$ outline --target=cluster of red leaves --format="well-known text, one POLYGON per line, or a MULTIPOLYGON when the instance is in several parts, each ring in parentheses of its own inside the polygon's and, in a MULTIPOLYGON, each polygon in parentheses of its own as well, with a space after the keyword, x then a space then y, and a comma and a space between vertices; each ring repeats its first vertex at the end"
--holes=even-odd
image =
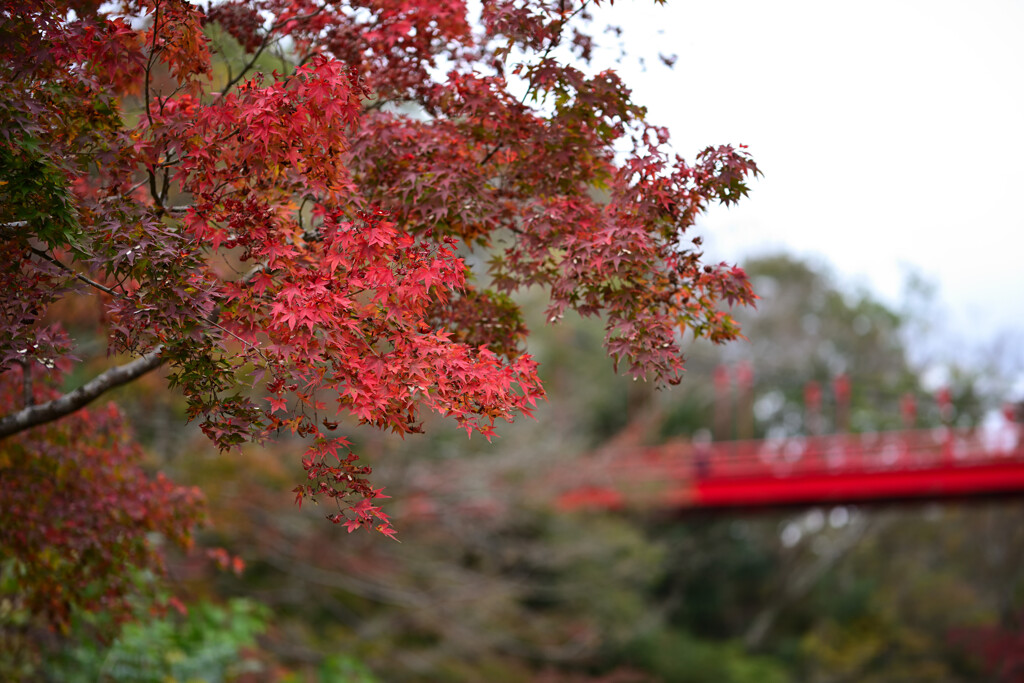
POLYGON ((264 22, 257 11, 249 2, 226 2, 210 8, 206 16, 206 21, 218 24, 222 29, 230 34, 247 52, 255 52, 263 44, 263 37, 259 34, 264 22))
POLYGON ((482 5, 482 30, 471 31, 463 1, 375 0, 325 4, 315 0, 261 0, 212 4, 207 13, 184 0, 132 0, 117 8, 60 0, 6 0, 0 7, 0 155, 8 181, 0 187, 0 242, 13 257, 0 271, 16 295, 0 312, 0 371, 12 378, 24 362, 52 363, 72 352, 46 308, 70 291, 100 292, 111 348, 163 361, 207 434, 223 449, 288 430, 312 442, 304 460, 310 482, 295 489, 299 499, 323 494, 338 502, 333 521, 393 533, 358 460, 332 432, 345 417, 401 434, 420 431, 424 409, 452 417, 467 431, 492 435, 496 421, 529 412, 541 390, 534 363, 523 349, 526 332, 510 293, 537 284, 550 292, 549 318, 556 321, 567 310, 606 317, 608 353, 635 376, 676 383, 684 367, 679 343, 684 330, 722 342, 739 334, 720 303, 750 303, 754 297, 741 269, 701 264, 700 240, 683 237, 711 201, 736 202, 757 169, 743 148, 708 148, 690 165, 670 152, 666 130, 650 125, 619 76, 558 58, 562 47, 586 60, 591 52, 585 2, 489 0, 482 5), (208 42, 200 27, 215 21, 253 57, 241 74, 214 92, 208 42), (267 77, 250 71, 258 55, 275 50, 296 68, 267 77), (487 250, 491 288, 477 282, 460 255, 471 249, 487 250), (28 358, 17 354, 36 336, 42 342, 28 358))
MULTIPOLYGON (((58 628, 66 627, 73 610, 102 611, 117 617, 128 617, 133 609, 127 600, 137 592, 137 572, 162 570, 162 557, 152 539, 154 533, 184 549, 192 545, 191 531, 203 518, 202 494, 196 489, 177 486, 159 474, 151 478, 141 469, 142 453, 117 407, 111 402, 101 408, 82 410, 64 419, 28 430, 0 442, 0 555, 4 560, 3 571, 16 580, 16 593, 7 596, 17 609, 25 609, 58 628)), ((34 400, 43 401, 55 397, 62 373, 34 365, 34 400)), ((0 410, 14 410, 14 397, 21 395, 11 374, 0 375, 0 410)))

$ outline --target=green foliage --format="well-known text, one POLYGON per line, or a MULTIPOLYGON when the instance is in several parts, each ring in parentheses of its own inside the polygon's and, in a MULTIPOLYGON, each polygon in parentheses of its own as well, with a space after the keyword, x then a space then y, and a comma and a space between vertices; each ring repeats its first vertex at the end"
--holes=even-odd
POLYGON ((5 223, 24 221, 30 224, 40 239, 51 245, 64 245, 78 243, 77 222, 64 171, 56 167, 42 155, 38 140, 28 135, 7 146, 0 146, 0 209, 0 222, 5 223))
MULTIPOLYGON (((258 663, 243 652, 254 645, 256 637, 266 629, 268 616, 266 608, 249 600, 235 599, 223 606, 201 601, 191 605, 185 614, 171 614, 158 618, 140 616, 139 621, 127 623, 109 646, 85 639, 77 645, 59 653, 46 664, 45 673, 53 680, 76 683, 225 683, 259 667, 258 663)), ((85 614, 79 625, 81 635, 87 632, 87 623, 94 620, 85 614)))
POLYGON ((326 658, 317 669, 317 683, 379 683, 379 679, 361 662, 353 657, 341 655, 334 655, 326 658))
POLYGON ((746 654, 739 643, 700 640, 683 631, 670 630, 657 632, 634 643, 624 658, 630 664, 638 666, 665 681, 676 683, 786 683, 792 680, 783 665, 771 657, 746 654))

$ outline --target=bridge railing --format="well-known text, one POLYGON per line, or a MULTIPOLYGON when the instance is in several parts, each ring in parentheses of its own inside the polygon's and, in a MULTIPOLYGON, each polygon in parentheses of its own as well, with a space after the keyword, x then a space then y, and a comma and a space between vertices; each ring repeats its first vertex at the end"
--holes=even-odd
POLYGON ((1024 460, 1024 439, 1019 426, 1009 425, 1003 432, 943 428, 855 434, 839 434, 714 443, 694 446, 691 452, 691 469, 695 478, 745 477, 785 477, 812 474, 838 474, 884 470, 906 470, 945 467, 966 467, 1017 459, 1024 460))

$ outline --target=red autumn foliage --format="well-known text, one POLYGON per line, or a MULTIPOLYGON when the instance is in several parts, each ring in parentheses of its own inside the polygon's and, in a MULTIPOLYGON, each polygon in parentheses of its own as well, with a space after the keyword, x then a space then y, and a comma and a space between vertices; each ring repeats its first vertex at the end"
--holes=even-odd
MULTIPOLYGON (((66 627, 74 609, 103 612, 126 618, 133 610, 128 598, 136 592, 136 570, 161 570, 162 558, 148 536, 154 533, 183 548, 191 546, 191 531, 203 516, 200 491, 175 485, 160 474, 149 478, 139 465, 143 456, 117 406, 110 402, 102 407, 79 410, 63 419, 29 429, 5 440, 0 451, 0 542, 6 567, 16 581, 17 593, 8 597, 15 609, 25 609, 57 627, 66 627)), ((34 367, 34 399, 41 402, 59 396, 55 388, 63 373, 34 367)), ((14 411, 20 380, 9 373, 0 376, 0 407, 6 412, 14 411)))
MULTIPOLYGON (((115 5, 59 0, 5 0, 0 6, 0 240, 6 258, 0 266, 0 281, 8 295, 0 306, 0 363, 6 400, 0 438, 60 420, 46 429, 66 430, 92 415, 72 416, 100 394, 162 366, 189 402, 189 415, 221 449, 289 431, 308 439, 307 481, 295 489, 297 500, 324 495, 337 502, 332 521, 394 534, 364 467, 333 430, 345 417, 402 435, 420 431, 424 409, 451 417, 465 430, 491 436, 497 421, 528 413, 543 394, 533 361, 524 351, 525 329, 510 294, 535 284, 549 291, 548 317, 556 321, 568 309, 606 317, 608 354, 632 375, 674 384, 684 370, 679 338, 686 329, 719 342, 738 336, 738 327, 719 305, 753 302, 750 286, 739 268, 702 264, 698 240, 684 237, 711 202, 736 202, 758 169, 742 147, 708 147, 691 165, 671 152, 667 130, 651 124, 616 72, 589 69, 588 2, 487 0, 475 29, 463 1, 377 0, 329 4, 307 0, 214 3, 207 11, 184 0, 131 0, 115 5), (51 366, 78 352, 50 309, 67 296, 98 295, 106 308, 96 328, 108 338, 110 353, 137 356, 66 394, 17 404, 22 367, 51 366), (215 84, 204 24, 215 21, 249 53, 247 65, 215 84), (286 73, 260 74, 252 71, 261 54, 278 54, 286 73), (462 258, 476 249, 489 257, 487 280, 462 258)), ((81 444, 69 435, 65 449, 74 454, 81 444)))

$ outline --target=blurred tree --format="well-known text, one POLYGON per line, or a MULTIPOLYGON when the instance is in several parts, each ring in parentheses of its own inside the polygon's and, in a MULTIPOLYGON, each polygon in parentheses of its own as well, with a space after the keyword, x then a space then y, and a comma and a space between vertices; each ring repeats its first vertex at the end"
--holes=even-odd
MULTIPOLYGON (((921 509, 878 511, 848 507, 669 525, 656 536, 666 541, 672 568, 657 595, 673 604, 669 622, 690 631, 725 638, 743 638, 748 648, 785 658, 798 680, 973 680, 982 673, 959 649, 949 647, 948 634, 959 625, 994 622, 1012 625, 1022 594, 1016 553, 1008 552, 1022 519, 1019 506, 997 504, 987 509, 949 505, 927 514, 921 509), (1002 532, 985 531, 994 523, 1002 532)), ((722 351, 696 346, 690 352, 691 378, 680 390, 684 398, 662 397, 662 434, 690 433, 713 421, 713 369, 719 364, 752 363, 754 435, 786 435, 837 429, 831 385, 838 372, 851 378, 849 426, 857 432, 902 428, 901 400, 907 393, 917 398, 917 427, 938 426, 942 421, 938 404, 925 388, 923 368, 910 351, 918 321, 885 305, 866 292, 843 292, 822 268, 787 255, 753 259, 744 265, 761 297, 757 311, 737 313, 749 339, 722 351), (818 426, 808 425, 803 390, 808 381, 822 388, 824 406, 818 426)), ((987 395, 990 368, 960 364, 943 368, 952 388, 952 421, 964 426, 977 425, 986 411, 999 403, 999 395, 987 395)))
MULTIPOLYGON (((804 434, 816 431, 827 432, 837 429, 833 381, 842 374, 850 379, 848 427, 856 432, 904 428, 900 402, 907 393, 916 398, 918 427, 942 424, 933 387, 924 387, 922 377, 925 368, 915 364, 910 353, 911 331, 919 327, 918 319, 885 304, 865 290, 849 292, 839 287, 824 267, 784 254, 750 259, 744 267, 760 296, 756 310, 736 310, 747 339, 720 351, 697 343, 689 351, 691 374, 707 379, 690 381, 680 391, 683 397, 665 395, 668 417, 663 423, 662 434, 691 434, 696 428, 711 425, 714 388, 709 379, 714 366, 727 363, 732 374, 728 399, 734 420, 744 419, 735 415, 738 400, 735 375, 737 364, 748 363, 753 371, 753 402, 754 436, 804 434), (808 426, 804 390, 809 381, 819 385, 823 401, 818 425, 808 426)), ((963 426, 978 424, 986 410, 998 404, 998 397, 987 397, 979 389, 987 377, 981 368, 950 364, 943 373, 950 381, 954 422, 963 426)), ((736 434, 737 426, 730 426, 730 434, 736 434)))

